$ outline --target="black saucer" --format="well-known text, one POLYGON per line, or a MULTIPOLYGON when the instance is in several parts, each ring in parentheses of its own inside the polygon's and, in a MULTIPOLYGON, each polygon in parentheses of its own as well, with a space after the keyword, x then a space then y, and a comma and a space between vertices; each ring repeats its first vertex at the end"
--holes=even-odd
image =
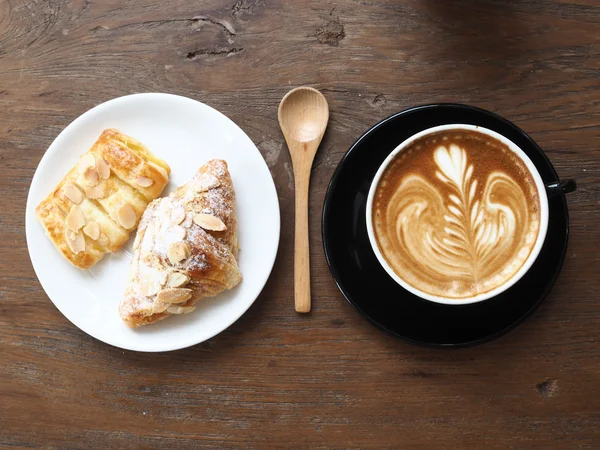
POLYGON ((324 250, 330 270, 339 288, 348 301, 365 317, 382 329, 414 343, 433 346, 466 346, 485 342, 500 336, 518 325, 537 308, 547 295, 555 282, 562 266, 567 248, 569 222, 566 201, 562 193, 549 198, 549 224, 545 241, 538 258, 526 275, 511 288, 494 298, 478 303, 462 306, 450 306, 422 300, 401 287, 390 278, 381 266, 371 248, 366 230, 365 207, 371 182, 381 163, 396 146, 415 133, 434 126, 455 123, 479 125, 496 131, 513 141, 527 154, 537 168, 545 184, 559 181, 556 172, 545 154, 531 138, 516 126, 497 115, 474 107, 454 104, 439 104, 416 107, 396 114, 380 122, 359 138, 346 154, 333 175, 325 199, 322 222, 324 250))

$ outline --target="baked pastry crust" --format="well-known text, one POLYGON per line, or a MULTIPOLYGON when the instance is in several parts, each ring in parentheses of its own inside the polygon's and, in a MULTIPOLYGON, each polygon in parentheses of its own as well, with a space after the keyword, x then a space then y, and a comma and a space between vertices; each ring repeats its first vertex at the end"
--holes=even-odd
POLYGON ((128 239, 150 201, 158 197, 168 182, 170 171, 168 164, 150 153, 142 143, 114 129, 106 129, 89 151, 81 156, 77 165, 73 167, 53 191, 36 207, 36 214, 53 244, 66 259, 78 268, 88 269, 98 262, 105 254, 119 250, 128 239))
POLYGON ((136 327, 149 324, 165 318, 172 314, 189 313, 195 309, 194 305, 202 298, 214 296, 237 285, 242 278, 238 265, 237 221, 235 207, 235 193, 226 162, 221 160, 211 160, 200 168, 191 181, 179 188, 169 196, 153 201, 143 214, 134 244, 134 254, 130 269, 127 287, 119 307, 120 316, 129 327, 136 327))

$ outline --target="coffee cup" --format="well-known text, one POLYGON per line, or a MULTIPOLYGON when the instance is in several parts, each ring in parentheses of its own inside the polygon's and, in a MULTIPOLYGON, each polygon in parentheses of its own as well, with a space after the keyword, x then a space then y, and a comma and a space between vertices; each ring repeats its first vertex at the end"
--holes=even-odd
POLYGON ((571 180, 545 185, 536 167, 523 150, 505 136, 484 127, 464 124, 451 124, 430 128, 413 135, 398 145, 381 164, 372 182, 367 199, 366 220, 369 241, 378 261, 391 278, 406 290, 423 299, 447 305, 464 305, 483 301, 497 296, 518 282, 532 266, 539 254, 547 234, 549 215, 549 197, 574 190, 575 182, 571 180))

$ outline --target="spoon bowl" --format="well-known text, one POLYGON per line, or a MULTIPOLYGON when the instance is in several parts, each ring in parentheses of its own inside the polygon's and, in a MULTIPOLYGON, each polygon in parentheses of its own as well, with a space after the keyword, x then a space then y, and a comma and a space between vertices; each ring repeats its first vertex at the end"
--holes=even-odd
POLYGON ((311 87, 299 87, 288 92, 283 98, 279 106, 278 115, 280 125, 283 133, 286 139, 291 138, 296 141, 301 142, 309 142, 323 136, 328 122, 329 114, 329 110, 327 101, 321 92, 311 87))

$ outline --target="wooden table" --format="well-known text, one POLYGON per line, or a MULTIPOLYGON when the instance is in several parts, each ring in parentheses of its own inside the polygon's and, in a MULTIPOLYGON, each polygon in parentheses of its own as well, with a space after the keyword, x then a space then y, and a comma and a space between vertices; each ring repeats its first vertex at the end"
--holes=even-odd
POLYGON ((477 1, 423 0, 293 0, 190 1, 186 0, 0 0, 0 447, 111 448, 343 447, 362 448, 600 448, 600 190, 600 4, 597 0, 477 1), (282 236, 276 266, 263 293, 245 316, 223 333, 199 346, 166 354, 141 354, 113 348, 89 337, 66 320, 50 302, 35 277, 26 249, 24 214, 28 186, 44 150, 67 124, 94 105, 120 95, 151 91, 170 92, 198 99, 220 110, 238 123, 260 148, 277 184, 282 216, 282 236), (564 269, 549 298, 527 322, 504 337, 480 347, 451 351, 415 347, 378 331, 358 315, 338 292, 325 263, 320 234, 320 214, 328 181, 345 151, 364 130, 386 116, 413 105, 444 101, 472 104, 500 113, 527 131, 544 148, 561 176, 577 178, 580 190, 570 196, 571 238, 564 269), (331 110, 331 122, 314 166, 310 204, 313 313, 299 316, 293 309, 293 189, 290 159, 278 127, 275 109, 288 89, 308 83, 326 94, 331 110))

